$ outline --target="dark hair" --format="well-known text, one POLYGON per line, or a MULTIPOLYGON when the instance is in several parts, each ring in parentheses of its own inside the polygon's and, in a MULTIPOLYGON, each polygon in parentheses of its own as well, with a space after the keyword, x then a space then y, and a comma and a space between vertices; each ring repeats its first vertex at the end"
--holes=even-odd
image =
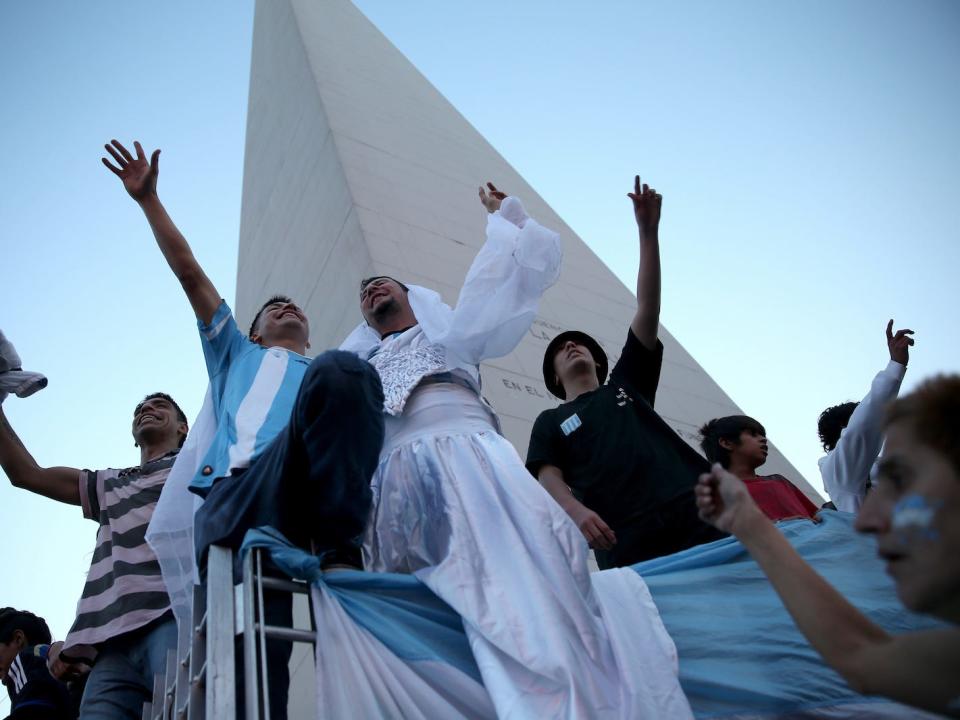
POLYGON ((49 644, 52 639, 49 628, 44 619, 27 611, 19 611, 11 607, 2 607, 0 611, 0 643, 6 644, 12 641, 15 630, 21 630, 26 637, 29 645, 49 644))
POLYGON ((707 458, 711 463, 718 462, 725 468, 729 467, 730 461, 730 452, 719 443, 721 439, 738 445, 743 431, 751 431, 766 436, 766 432, 763 426, 753 418, 743 415, 735 415, 713 419, 709 421, 700 428, 701 446, 707 458))
POLYGON ((960 475, 960 375, 938 375, 925 381, 911 393, 894 401, 888 408, 884 424, 885 428, 896 422, 908 421, 912 424, 917 441, 945 456, 956 472, 960 475))
MULTIPOLYGON (((184 412, 172 397, 165 393, 160 392, 156 392, 148 395, 137 405, 134 411, 135 416, 143 405, 150 400, 155 399, 161 399, 171 404, 175 410, 177 416, 177 420, 185 424, 189 427, 189 422, 184 412)), ((187 436, 183 436, 180 441, 179 446, 182 447, 187 436)))
POLYGON ((274 295, 261 306, 254 317, 249 329, 248 336, 250 339, 254 335, 260 318, 265 309, 272 305, 280 303, 286 304, 289 303, 293 303, 293 300, 287 296, 281 295, 274 295))
POLYGON ((842 431, 847 425, 852 414, 859 404, 855 402, 848 402, 825 409, 818 418, 818 434, 823 447, 826 452, 830 452, 836 447, 842 431))
POLYGON ((382 279, 390 280, 396 283, 405 291, 409 293, 409 288, 403 283, 390 276, 382 275, 373 276, 362 279, 360 283, 360 290, 363 291, 368 284, 375 280, 382 279))

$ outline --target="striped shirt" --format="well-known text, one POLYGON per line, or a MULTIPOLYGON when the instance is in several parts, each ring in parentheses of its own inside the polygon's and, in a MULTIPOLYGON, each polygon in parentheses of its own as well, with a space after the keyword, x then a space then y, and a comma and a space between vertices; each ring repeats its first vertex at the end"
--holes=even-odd
POLYGON ((96 546, 74 623, 65 641, 65 654, 80 657, 88 654, 83 646, 94 646, 148 624, 168 611, 170 604, 157 559, 144 537, 162 489, 179 451, 173 451, 142 466, 119 470, 81 471, 79 481, 81 504, 84 516, 99 523, 96 546))
POLYGON ((222 301, 210 323, 198 322, 210 384, 212 402, 217 428, 210 446, 190 485, 191 490, 202 496, 206 495, 215 479, 229 475, 231 470, 245 468, 287 425, 302 381, 310 362, 309 358, 279 347, 267 348, 253 342, 240 331, 230 308, 222 301))

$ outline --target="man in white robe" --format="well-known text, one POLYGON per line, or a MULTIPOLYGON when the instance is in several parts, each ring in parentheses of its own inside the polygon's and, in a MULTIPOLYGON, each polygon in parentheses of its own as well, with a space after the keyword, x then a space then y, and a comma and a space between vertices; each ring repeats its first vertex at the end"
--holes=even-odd
POLYGON ((593 590, 587 565, 588 547, 577 527, 525 468, 512 445, 500 435, 497 417, 480 395, 479 362, 511 352, 534 319, 541 294, 558 278, 561 255, 558 235, 529 217, 520 202, 488 185, 490 193, 481 188, 479 198, 488 211, 487 241, 469 270, 455 308, 445 305, 435 292, 386 277, 369 278, 362 283, 360 299, 364 321, 341 346, 370 361, 383 383, 386 439, 372 484, 373 510, 364 541, 364 565, 371 571, 413 573, 460 614, 481 674, 499 718, 616 718, 689 716, 689 707, 676 681, 676 657, 665 631, 658 651, 667 659, 651 673, 636 673, 632 659, 645 650, 630 642, 632 618, 613 618, 617 606, 636 614, 635 599, 647 593, 644 582, 632 570, 613 570, 604 583, 611 591, 606 600, 593 590))

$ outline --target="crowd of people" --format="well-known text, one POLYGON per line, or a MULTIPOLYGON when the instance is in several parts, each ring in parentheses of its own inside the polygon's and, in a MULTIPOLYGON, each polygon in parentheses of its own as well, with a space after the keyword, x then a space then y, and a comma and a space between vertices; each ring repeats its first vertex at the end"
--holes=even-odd
MULTIPOLYGON (((148 157, 138 142, 132 152, 114 139, 103 162, 139 204, 197 319, 209 383, 208 410, 193 429, 172 396, 157 391, 135 405, 131 430, 141 455, 138 467, 94 471, 38 465, 14 432, 0 406, 0 464, 13 485, 80 508, 99 527, 96 546, 73 626, 64 641, 53 643, 43 619, 11 608, 0 609, 0 675, 11 696, 13 718, 76 716, 85 719, 138 717, 178 633, 161 569, 146 532, 169 475, 177 467, 202 502, 190 521, 201 576, 211 544, 239 549, 247 530, 270 525, 296 544, 321 555, 324 567, 413 574, 460 614, 478 667, 498 717, 626 718, 639 716, 645 690, 613 648, 613 638, 632 634, 631 616, 602 608, 587 565, 591 548, 601 570, 620 568, 734 535, 754 556, 813 647, 859 692, 882 695, 926 709, 960 716, 960 402, 960 375, 931 379, 908 397, 896 399, 907 365, 912 331, 886 329, 890 364, 877 375, 865 400, 826 409, 817 424, 826 454, 819 464, 831 502, 821 510, 786 477, 756 474, 768 456, 764 425, 747 415, 710 419, 701 428, 703 456, 684 441, 654 409, 664 350, 658 338, 661 289, 659 246, 661 195, 637 178, 629 196, 636 219, 640 252, 636 309, 619 359, 611 369, 602 345, 580 329, 554 336, 543 357, 543 383, 562 403, 536 418, 525 460, 500 433, 497 414, 481 395, 480 362, 510 353, 530 328, 541 296, 558 278, 562 258, 559 235, 529 216, 520 200, 487 183, 478 196, 488 215, 485 243, 467 274, 453 308, 432 290, 380 275, 359 280, 360 323, 339 348, 310 357, 309 319, 286 295, 266 300, 245 334, 157 196, 160 150, 148 157), (945 621, 943 628, 892 638, 855 609, 798 556, 773 523, 835 511, 857 513, 857 530, 875 535, 905 606, 945 621), (190 461, 180 451, 189 433, 202 439, 190 461)), ((44 387, 43 375, 24 370, 11 344, 0 334, 0 404, 8 392, 24 397, 44 387)), ((286 718, 289 643, 268 642, 271 718, 286 718)), ((267 594, 266 617, 271 624, 291 624, 290 600, 267 594)), ((612 573, 628 592, 640 576, 612 573)))

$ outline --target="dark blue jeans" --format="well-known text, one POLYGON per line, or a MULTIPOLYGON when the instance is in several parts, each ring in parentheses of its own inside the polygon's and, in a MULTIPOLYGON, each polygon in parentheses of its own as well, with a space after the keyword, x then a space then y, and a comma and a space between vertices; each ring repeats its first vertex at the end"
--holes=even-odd
MULTIPOLYGON (((370 480, 377 466, 384 436, 383 397, 380 379, 373 367, 350 353, 329 350, 315 358, 306 372, 287 426, 245 471, 216 480, 195 518, 195 539, 201 573, 205 569, 207 550, 213 543, 238 550, 248 529, 266 525, 276 528, 295 544, 310 550, 311 542, 319 550, 332 551, 338 561, 360 565, 359 538, 365 526, 371 506, 370 480)), ((269 672, 271 718, 285 720, 289 681, 288 664, 292 649, 290 641, 268 640, 266 651, 269 672)), ((265 593, 265 619, 269 625, 292 626, 291 597, 278 593, 265 593)), ((238 652, 238 717, 242 717, 242 653, 238 652)), ((238 557, 234 573, 240 578, 240 562, 238 557)))
POLYGON ((151 701, 155 674, 165 672, 167 651, 177 647, 177 626, 172 616, 167 615, 142 628, 123 634, 104 643, 98 647, 98 654, 87 680, 80 708, 80 720, 139 720, 142 716, 143 703, 151 701))
POLYGON ((205 567, 207 550, 212 543, 238 549, 248 529, 265 525, 276 528, 295 544, 308 549, 312 541, 318 549, 350 549, 363 531, 371 507, 370 480, 377 466, 384 436, 383 397, 379 377, 371 365, 350 353, 333 350, 315 357, 304 377, 287 426, 245 471, 216 480, 195 518, 195 537, 200 568, 205 567))

